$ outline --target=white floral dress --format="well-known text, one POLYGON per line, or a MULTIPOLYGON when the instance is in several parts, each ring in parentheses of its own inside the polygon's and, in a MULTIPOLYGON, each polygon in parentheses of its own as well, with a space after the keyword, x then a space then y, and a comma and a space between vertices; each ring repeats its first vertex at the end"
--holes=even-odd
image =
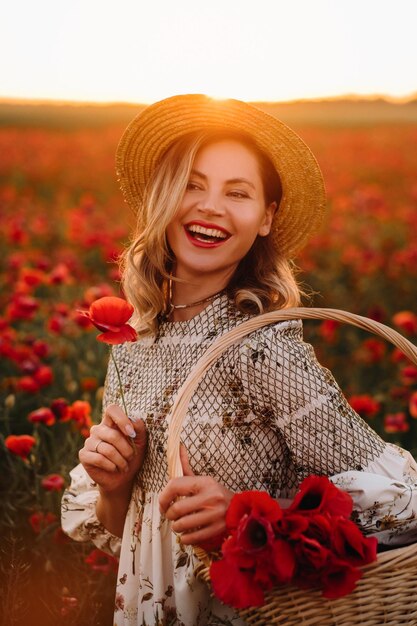
MULTIPOLYGON (((331 374, 318 364, 311 346, 303 342, 301 320, 280 322, 258 330, 230 347, 206 374, 193 395, 183 429, 182 439, 195 474, 209 474, 235 492, 251 489, 265 490, 275 497, 292 498, 302 479, 310 474, 326 475, 352 495, 355 505, 355 520, 366 533, 376 535, 384 544, 399 545, 417 540, 417 465, 409 453, 381 440, 348 405, 331 374)), ((120 369, 128 411, 145 421, 148 432, 148 445, 145 463, 136 480, 121 540, 108 532, 96 518, 97 487, 80 464, 71 473, 71 484, 64 494, 62 504, 62 525, 65 532, 78 541, 90 540, 101 549, 120 556, 114 622, 118 626, 241 626, 245 623, 230 608, 211 598, 209 589, 193 575, 197 560, 189 547, 183 547, 159 511, 158 496, 167 481, 166 449, 167 417, 177 390, 198 359, 215 339, 245 319, 223 294, 191 320, 183 322, 161 322, 158 336, 118 346, 115 355, 120 369)), ((120 401, 116 372, 110 362, 103 405, 120 401)))

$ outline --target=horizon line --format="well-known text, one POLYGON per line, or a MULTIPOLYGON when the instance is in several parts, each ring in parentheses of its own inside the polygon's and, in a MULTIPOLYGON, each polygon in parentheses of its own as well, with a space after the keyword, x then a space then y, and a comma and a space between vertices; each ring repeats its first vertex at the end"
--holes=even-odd
MULTIPOLYGON (((377 100, 383 100, 389 103, 396 104, 406 104, 417 100, 417 91, 404 96, 393 96, 389 94, 383 93, 364 94, 348 93, 340 95, 305 98, 297 98, 285 100, 267 100, 263 99, 247 100, 249 103, 282 104, 311 103, 346 101, 369 102, 377 100)), ((68 106, 130 106, 149 106, 148 102, 117 100, 100 101, 88 100, 77 100, 49 98, 38 98, 5 96, 0 96, 0 104, 21 105, 45 105, 68 106)))

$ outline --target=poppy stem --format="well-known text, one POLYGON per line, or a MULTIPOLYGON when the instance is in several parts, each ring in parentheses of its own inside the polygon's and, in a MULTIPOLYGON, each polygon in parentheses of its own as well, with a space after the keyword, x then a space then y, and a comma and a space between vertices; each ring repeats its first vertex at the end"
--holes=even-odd
MULTIPOLYGON (((119 384, 119 388, 122 402, 124 411, 127 417, 128 417, 128 413, 127 409, 124 395, 122 382, 120 372, 115 358, 113 353, 112 346, 110 346, 110 353, 116 372, 119 384)), ((129 440, 131 444, 133 452, 136 453, 136 447, 132 439, 129 436, 129 440)))

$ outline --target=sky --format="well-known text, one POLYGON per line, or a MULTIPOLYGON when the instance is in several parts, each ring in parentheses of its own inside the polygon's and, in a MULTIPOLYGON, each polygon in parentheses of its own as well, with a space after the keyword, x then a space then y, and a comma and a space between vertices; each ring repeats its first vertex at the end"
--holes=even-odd
POLYGON ((214 97, 233 97, 245 100, 267 100, 276 101, 339 96, 349 94, 367 95, 380 94, 396 97, 406 97, 417 92, 417 0, 146 0, 6 0, 2 5, 0 25, 0 98, 19 98, 109 102, 136 102, 149 103, 178 93, 206 93, 214 97))

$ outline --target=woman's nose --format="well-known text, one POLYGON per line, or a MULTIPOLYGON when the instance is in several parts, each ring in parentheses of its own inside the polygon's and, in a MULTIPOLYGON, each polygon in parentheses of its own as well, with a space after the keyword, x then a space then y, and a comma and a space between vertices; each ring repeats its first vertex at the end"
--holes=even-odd
POLYGON ((200 200, 197 207, 198 211, 204 214, 211 214, 220 215, 224 214, 224 209, 223 204, 221 198, 217 195, 213 193, 207 193, 200 200))

